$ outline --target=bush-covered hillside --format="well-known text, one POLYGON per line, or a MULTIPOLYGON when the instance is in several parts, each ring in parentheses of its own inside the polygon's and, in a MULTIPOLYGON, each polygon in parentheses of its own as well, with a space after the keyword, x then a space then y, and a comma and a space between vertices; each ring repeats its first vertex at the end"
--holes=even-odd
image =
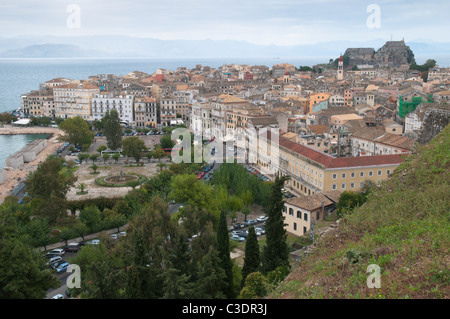
POLYGON ((268 298, 450 298, 450 269, 449 265, 450 231, 450 189, 449 185, 450 125, 427 145, 418 147, 395 172, 393 177, 379 188, 370 193, 367 203, 342 219, 338 229, 329 233, 321 240, 313 254, 303 260, 275 292, 268 298), (367 278, 371 275, 365 271, 370 264, 378 264, 381 268, 381 288, 367 288, 367 278))

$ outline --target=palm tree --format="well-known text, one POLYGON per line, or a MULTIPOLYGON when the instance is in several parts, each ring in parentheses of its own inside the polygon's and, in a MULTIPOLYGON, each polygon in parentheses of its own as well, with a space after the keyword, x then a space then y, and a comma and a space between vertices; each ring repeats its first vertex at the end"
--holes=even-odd
POLYGON ((82 183, 80 183, 77 187, 79 190, 80 188, 80 194, 84 194, 85 193, 84 191, 86 188, 86 184, 82 183))
POLYGON ((161 172, 164 168, 164 167, 168 166, 164 163, 158 163, 157 165, 160 169, 161 172))
POLYGON ((92 168, 94 172, 92 173, 94 174, 98 173, 95 171, 99 168, 98 167, 96 164, 92 164, 94 165, 90 166, 91 170, 92 168))

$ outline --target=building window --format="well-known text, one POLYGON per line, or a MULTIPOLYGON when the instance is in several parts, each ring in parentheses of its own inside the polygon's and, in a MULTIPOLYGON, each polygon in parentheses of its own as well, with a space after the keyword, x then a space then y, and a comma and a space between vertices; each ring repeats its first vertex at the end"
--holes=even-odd
POLYGON ((391 172, 388 168, 387 173, 388 176, 391 172))
POLYGON ((301 211, 297 211, 297 218, 301 219, 301 211))
POLYGON ((308 216, 305 212, 304 214, 304 220, 307 221, 308 221, 308 216))
POLYGON ((336 179, 337 178, 337 174, 333 174, 333 177, 331 178, 336 179))
POLYGON ((293 216, 293 209, 291 208, 289 208, 289 215, 293 216))
POLYGON ((360 172, 360 177, 364 177, 364 172, 360 172))
POLYGON ((287 213, 286 212, 287 209, 285 205, 283 208, 283 213, 287 213))
POLYGON ((307 228, 305 227, 303 227, 303 233, 304 235, 307 231, 307 228))
POLYGON ((354 178, 355 177, 355 173, 353 171, 351 174, 351 178, 354 178))
POLYGON ((354 189, 355 187, 355 183, 351 183, 351 189, 354 189))
POLYGON ((346 179, 346 174, 344 172, 342 175, 343 180, 345 177, 346 179))
POLYGON ((295 232, 297 229, 297 225, 294 221, 293 228, 295 232))
POLYGON ((369 174, 369 176, 373 176, 373 171, 370 171, 369 174))
POLYGON ((337 188, 337 184, 333 184, 332 187, 333 190, 336 190, 337 188))
POLYGON ((380 169, 378 172, 378 176, 381 176, 382 175, 382 171, 380 169))
POLYGON ((344 183, 342 183, 341 188, 344 189, 346 188, 346 184, 344 183))

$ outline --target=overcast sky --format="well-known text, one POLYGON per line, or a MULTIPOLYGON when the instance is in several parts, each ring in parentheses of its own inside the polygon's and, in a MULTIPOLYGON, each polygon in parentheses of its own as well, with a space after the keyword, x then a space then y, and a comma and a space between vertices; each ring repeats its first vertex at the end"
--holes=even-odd
MULTIPOLYGON (((431 42, 450 42, 450 0, 392 0, 388 1, 366 0, 205 0, 135 0, 131 1, 115 0, 16 0, 12 1, 0 0, 0 37, 8 37, 20 35, 53 35, 62 36, 111 34, 164 39, 183 39, 242 40, 257 44, 296 45, 338 40, 367 41, 375 39, 396 40, 431 42), (67 22, 71 13, 66 11, 70 5, 77 5, 80 10, 80 28, 69 28, 67 22), (370 4, 376 4, 380 10, 379 28, 370 28, 366 21, 377 12, 367 10, 370 4)), ((378 20, 369 20, 376 24, 378 20)))

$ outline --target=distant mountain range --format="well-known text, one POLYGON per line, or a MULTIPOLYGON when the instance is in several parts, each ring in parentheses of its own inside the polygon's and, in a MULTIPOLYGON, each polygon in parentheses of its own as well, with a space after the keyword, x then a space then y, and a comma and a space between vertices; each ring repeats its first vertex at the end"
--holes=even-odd
MULTIPOLYGON (((275 58, 324 57, 324 62, 336 58, 348 48, 370 47, 376 50, 384 45, 386 40, 381 39, 365 42, 340 41, 324 42, 315 44, 288 46, 266 45, 256 45, 245 41, 225 40, 162 40, 150 38, 139 38, 124 36, 107 35, 103 36, 77 36, 69 37, 47 36, 24 36, 9 38, 0 38, 0 58, 181 58, 275 58)), ((410 47, 415 55, 429 55, 431 59, 435 55, 444 55, 450 53, 450 42, 434 43, 409 42, 405 43, 410 47)))

